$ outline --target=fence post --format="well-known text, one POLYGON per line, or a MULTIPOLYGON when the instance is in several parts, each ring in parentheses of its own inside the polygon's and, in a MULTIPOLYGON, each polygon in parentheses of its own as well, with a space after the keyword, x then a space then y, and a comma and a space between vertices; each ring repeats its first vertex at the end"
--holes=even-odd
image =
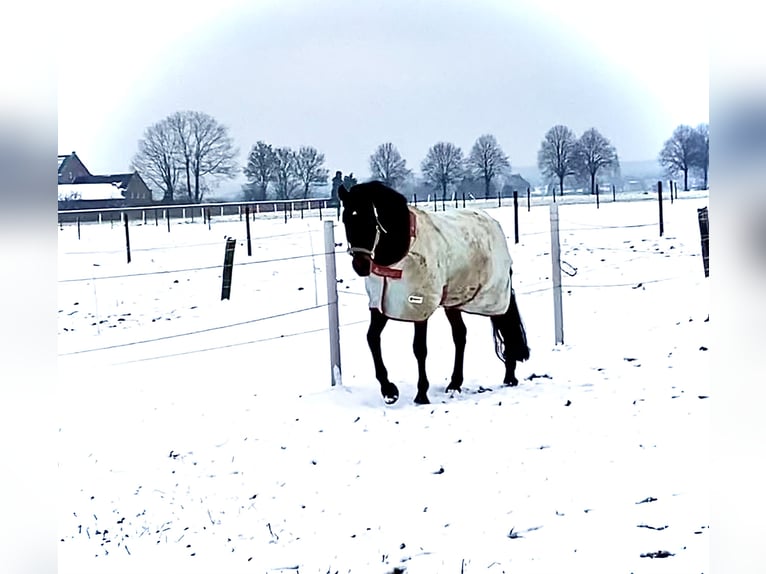
POLYGON ((146 211, 144 210, 142 210, 143 222, 144 225, 146 225, 146 220, 147 222, 146 215, 146 211))
POLYGON ((124 223, 125 227, 126 243, 127 263, 129 264, 131 261, 130 240, 129 233, 128 213, 123 213, 124 223))
POLYGON ((323 219, 322 204, 320 204, 319 207, 319 218, 321 222, 323 219))
POLYGON ((519 242, 519 229, 518 206, 518 195, 517 191, 513 191, 513 196, 514 221, 515 243, 518 244, 519 242))
POLYGON ((251 238, 250 227, 250 209, 249 205, 246 205, 246 214, 245 218, 246 224, 246 236, 248 256, 249 258, 252 254, 251 238))
POLYGON ((612 188, 613 202, 617 201, 616 200, 615 186, 616 185, 612 184, 612 188))
POLYGON ((698 217, 701 239, 701 246, 705 277, 709 277, 709 229, 708 210, 707 206, 702 208, 698 208, 698 217))
POLYGON ((597 209, 600 209, 600 189, 598 184, 595 185, 596 195, 596 199, 597 209))
POLYGON ((462 207, 464 208, 466 207, 465 192, 463 192, 462 195, 462 207))
POLYGON ((672 180, 669 180, 669 184, 668 188, 671 202, 672 205, 674 203, 673 190, 672 180))
POLYGON ((529 186, 527 189, 527 201, 528 213, 531 209, 531 194, 529 186))
POLYGON ((167 229, 169 233, 171 230, 170 218, 168 209, 165 209, 164 212, 165 217, 167 224, 167 229))
POLYGON ((342 385, 339 334, 338 301, 336 270, 334 229, 332 221, 325 221, 324 226, 324 243, 328 309, 330 348, 331 386, 342 385))
POLYGON ((446 211, 446 193, 442 195, 442 211, 446 211))
POLYGON ((226 239, 224 265, 223 271, 222 286, 221 300, 230 299, 230 295, 232 279, 233 263, 234 254, 236 243, 236 238, 227 237, 226 239))
POLYGON ((154 209, 155 222, 155 226, 158 227, 158 210, 156 209, 154 209))
POLYGON ((417 206, 417 194, 413 194, 413 202, 414 206, 417 206))
POLYGON ((78 215, 77 220, 77 232, 78 240, 82 239, 81 238, 80 222, 80 218, 78 215))
POLYGON ((560 250, 559 235, 559 222, 558 207, 556 203, 550 203, 551 241, 552 273, 553 284, 555 340, 557 344, 564 344, 563 329, 563 312, 561 278, 560 250))
POLYGON ((498 190, 497 197, 498 203, 498 207, 501 207, 501 193, 499 189, 498 190))
POLYGON ((664 234, 664 227, 663 208, 662 185, 662 181, 657 181, 658 189, 659 214, 659 234, 661 238, 664 234))

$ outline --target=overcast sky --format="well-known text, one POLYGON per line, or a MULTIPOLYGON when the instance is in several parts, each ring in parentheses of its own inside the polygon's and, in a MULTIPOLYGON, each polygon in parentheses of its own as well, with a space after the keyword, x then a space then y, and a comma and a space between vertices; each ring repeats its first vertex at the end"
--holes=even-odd
POLYGON ((416 171, 430 146, 439 141, 451 141, 467 152, 480 134, 494 133, 515 168, 533 165, 544 133, 558 122, 569 126, 578 134, 594 126, 614 143, 622 160, 653 160, 677 124, 708 122, 708 23, 705 3, 680 1, 600 2, 593 0, 356 0, 244 0, 96 2, 73 0, 62 11, 59 47, 59 153, 76 152, 93 173, 126 172, 145 128, 177 110, 205 111, 229 128, 243 158, 257 139, 281 146, 313 145, 325 154, 327 168, 368 176, 368 157, 381 142, 392 141, 416 171))

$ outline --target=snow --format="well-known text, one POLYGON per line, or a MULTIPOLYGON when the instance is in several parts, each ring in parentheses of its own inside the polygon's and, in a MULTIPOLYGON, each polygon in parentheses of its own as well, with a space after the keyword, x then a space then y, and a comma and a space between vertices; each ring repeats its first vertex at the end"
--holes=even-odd
POLYGON ((124 199, 123 190, 115 184, 111 183, 82 183, 78 184, 58 184, 58 200, 62 201, 74 199, 83 200, 95 200, 124 199))
POLYGON ((381 399, 365 337, 368 315, 363 281, 354 275, 345 249, 342 226, 336 225, 342 384, 332 387, 327 324, 322 225, 316 213, 287 220, 264 213, 251 223, 253 256, 247 257, 244 222, 235 217, 185 223, 131 224, 132 263, 126 264, 123 227, 89 224, 59 230, 59 573, 152 571, 211 572, 389 573, 397 567, 408 572, 525 573, 576 572, 709 572, 708 444, 710 439, 709 292, 702 265, 696 209, 708 204, 705 196, 665 203, 665 236, 659 238, 656 201, 560 205, 562 261, 573 276, 563 275, 564 346, 554 344, 548 207, 520 208, 520 244, 513 245, 513 210, 509 207, 487 209, 503 224, 514 260, 514 284, 533 357, 518 366, 519 387, 502 387, 503 365, 495 358, 489 319, 466 315, 468 333, 463 394, 445 395, 454 351, 447 321, 439 310, 429 322, 428 365, 431 405, 414 406, 417 374, 410 324, 390 322, 383 333, 383 354, 391 380, 400 387, 400 401, 387 407, 381 399), (220 301, 223 255, 226 236, 237 237, 231 299, 220 301))

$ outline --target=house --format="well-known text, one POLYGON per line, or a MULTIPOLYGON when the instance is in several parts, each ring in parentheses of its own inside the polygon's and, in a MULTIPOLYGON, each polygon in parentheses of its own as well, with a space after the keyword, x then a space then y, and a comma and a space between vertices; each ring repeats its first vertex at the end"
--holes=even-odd
POLYGON ((152 192, 138 172, 104 175, 93 175, 73 151, 70 155, 58 155, 58 201, 60 210, 72 209, 107 208, 126 206, 138 206, 149 205, 153 203, 152 192))
POLYGON ((533 190, 533 186, 519 174, 511 174, 506 178, 506 182, 502 189, 502 197, 512 197, 515 190, 519 196, 525 195, 528 188, 533 190))

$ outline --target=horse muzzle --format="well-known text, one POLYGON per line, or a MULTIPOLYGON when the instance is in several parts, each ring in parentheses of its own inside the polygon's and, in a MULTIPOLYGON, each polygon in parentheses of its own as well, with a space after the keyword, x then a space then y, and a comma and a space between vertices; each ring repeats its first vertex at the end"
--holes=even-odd
POLYGON ((352 267, 357 274, 361 277, 365 277, 369 276, 371 272, 372 262, 370 255, 362 253, 354 253, 352 261, 352 267))

